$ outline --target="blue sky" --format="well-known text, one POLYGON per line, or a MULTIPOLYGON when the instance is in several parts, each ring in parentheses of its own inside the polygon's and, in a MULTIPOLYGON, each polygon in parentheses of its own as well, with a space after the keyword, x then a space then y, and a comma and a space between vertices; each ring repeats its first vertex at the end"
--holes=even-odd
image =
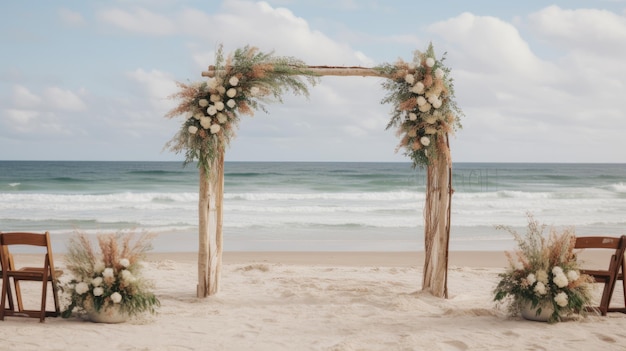
MULTIPOLYGON (((183 121, 163 117, 175 102, 166 98, 176 90, 175 81, 198 81, 206 67, 213 63, 215 48, 221 43, 227 53, 248 44, 280 56, 294 56, 311 65, 373 66, 412 58, 414 50, 424 50, 431 41, 439 57, 445 52, 455 82, 456 100, 464 112, 463 127, 451 139, 453 162, 626 162, 626 63, 626 0, 498 1, 409 1, 357 0, 195 1, 172 0, 62 1, 3 1, 0 10, 0 160, 183 160, 183 156, 162 150, 166 142, 172 138, 183 121)), ((402 154, 394 152, 398 141, 394 130, 385 130, 391 106, 379 104, 385 94, 379 77, 324 77, 311 91, 311 97, 285 96, 283 104, 269 104, 269 114, 259 111, 253 117, 243 116, 236 138, 227 151, 226 161, 409 161, 402 154)))

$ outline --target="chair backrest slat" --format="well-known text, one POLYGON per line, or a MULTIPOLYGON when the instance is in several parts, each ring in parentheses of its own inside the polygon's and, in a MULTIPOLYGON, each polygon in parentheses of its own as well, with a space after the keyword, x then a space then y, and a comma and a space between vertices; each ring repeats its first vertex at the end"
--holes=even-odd
POLYGON ((576 239, 575 248, 580 248, 613 249, 617 250, 620 246, 621 242, 621 237, 611 237, 597 236, 593 237, 589 236, 590 237, 577 237, 576 239))
POLYGON ((3 233, 1 237, 1 245, 20 245, 43 246, 48 246, 48 241, 46 235, 39 234, 35 233, 30 233, 13 232, 9 233, 3 233))

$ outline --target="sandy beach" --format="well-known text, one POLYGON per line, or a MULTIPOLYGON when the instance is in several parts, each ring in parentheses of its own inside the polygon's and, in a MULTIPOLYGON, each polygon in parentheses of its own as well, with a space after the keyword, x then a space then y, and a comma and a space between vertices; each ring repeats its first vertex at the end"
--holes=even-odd
MULTIPOLYGON (((149 255, 143 273, 156 284, 155 292, 162 303, 157 314, 141 316, 122 324, 97 324, 78 318, 49 318, 42 324, 36 319, 8 317, 0 324, 1 336, 0 350, 331 350, 626 350, 626 314, 612 313, 605 317, 592 315, 582 318, 577 317, 553 325, 507 317, 504 310, 496 308, 492 300, 492 292, 506 263, 502 252, 450 252, 449 279, 449 299, 439 299, 421 291, 423 252, 225 252, 220 294, 202 299, 195 297, 197 279, 197 253, 154 253, 149 255)), ((585 258, 588 262, 602 262, 602 257, 591 254, 585 258)), ((622 290, 617 288, 613 303, 621 303, 622 290)), ((58 254, 56 266, 63 269, 63 256, 58 254)), ((36 299, 38 290, 25 292, 36 299)))

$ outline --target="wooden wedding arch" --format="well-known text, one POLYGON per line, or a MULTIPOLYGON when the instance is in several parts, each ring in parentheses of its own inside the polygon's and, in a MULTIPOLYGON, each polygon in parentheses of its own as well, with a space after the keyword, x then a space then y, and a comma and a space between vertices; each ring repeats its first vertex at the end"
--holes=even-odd
POLYGON ((312 86, 320 76, 356 76, 389 78, 382 84, 388 93, 381 103, 393 103, 392 116, 387 128, 396 127, 401 140, 399 146, 413 161, 413 166, 425 167, 427 176, 426 202, 424 208, 425 259, 421 289, 438 297, 447 298, 448 245, 449 241, 452 188, 452 165, 448 139, 450 134, 460 127, 461 110, 456 106, 450 70, 435 56, 432 43, 425 52, 416 51, 412 62, 399 61, 393 65, 385 64, 372 68, 358 67, 310 66, 292 57, 280 57, 260 52, 256 48, 247 46, 224 58, 221 47, 217 50, 215 64, 201 74, 207 81, 188 84, 179 83, 180 89, 172 98, 179 100, 179 105, 168 113, 166 117, 185 116, 182 127, 166 147, 175 152, 186 152, 185 164, 197 161, 199 170, 199 241, 197 297, 205 297, 216 294, 220 287, 223 241, 224 154, 242 114, 253 115, 253 110, 265 110, 264 102, 282 102, 281 95, 287 91, 308 96, 307 85, 303 78, 312 86))

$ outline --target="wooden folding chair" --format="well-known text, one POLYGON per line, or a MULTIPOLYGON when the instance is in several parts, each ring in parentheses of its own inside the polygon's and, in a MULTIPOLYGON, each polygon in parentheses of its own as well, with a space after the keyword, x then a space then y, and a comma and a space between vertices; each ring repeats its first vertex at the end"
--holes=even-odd
POLYGON ((4 320, 4 316, 13 316, 39 318, 40 322, 44 322, 45 317, 55 317, 60 315, 56 274, 59 273, 55 270, 49 234, 48 231, 42 234, 36 233, 29 233, 17 232, 15 233, 0 233, 0 249, 4 254, 2 255, 3 269, 2 274, 3 278, 2 297, 1 305, 5 307, 5 300, 9 294, 10 279, 12 278, 14 285, 17 302, 17 311, 13 309, 8 310, 0 309, 0 320, 4 320), (9 247, 16 245, 33 246, 45 248, 45 254, 43 263, 41 267, 27 267, 17 268, 11 257, 9 247), (39 310, 24 310, 20 286, 20 281, 29 281, 42 282, 42 290, 41 305, 39 310), (47 311, 46 308, 48 282, 52 283, 51 284, 54 302, 54 311, 47 311))
POLYGON ((609 308, 615 285, 618 278, 623 280, 624 274, 619 272, 624 265, 624 254, 626 247, 626 236, 616 237, 594 236, 588 237, 576 237, 575 249, 605 249, 611 253, 608 269, 604 270, 600 269, 581 269, 581 274, 586 274, 594 278, 595 282, 604 284, 602 296, 598 307, 590 307, 589 310, 599 310, 604 317, 608 312, 618 311, 614 308, 609 308))
MULTIPOLYGON (((0 247, 0 279, 2 279, 2 283, 4 286, 5 282, 2 276, 3 268, 4 267, 3 260, 3 256, 7 255, 7 269, 12 269, 13 260, 12 258, 4 248, 0 247)), ((7 298, 9 306, 9 310, 14 310, 14 304, 12 296, 11 288, 9 283, 8 281, 6 282, 7 286, 7 298)), ((4 302, 1 308, 6 309, 6 305, 4 302)))

